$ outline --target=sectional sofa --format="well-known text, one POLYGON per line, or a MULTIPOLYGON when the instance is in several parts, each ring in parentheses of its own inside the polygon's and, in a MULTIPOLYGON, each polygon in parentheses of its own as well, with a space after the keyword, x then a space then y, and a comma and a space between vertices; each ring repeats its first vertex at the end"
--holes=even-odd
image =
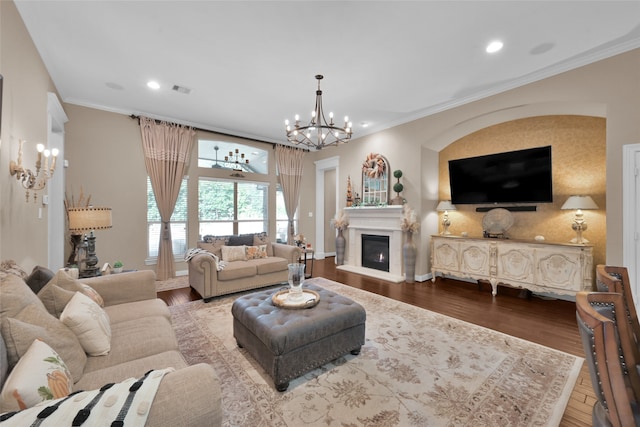
MULTIPOLYGON (((70 390, 95 390, 110 382, 120 382, 132 377, 139 378, 149 370, 171 368, 176 370, 163 376, 148 412, 147 425, 156 427, 193 426, 216 426, 222 424, 221 391, 219 380, 212 366, 206 364, 188 365, 179 350, 168 307, 162 300, 156 298, 155 275, 151 270, 104 276, 78 281, 60 272, 36 294, 18 275, 1 273, 0 300, 0 324, 2 332, 0 343, 0 387, 11 380, 9 394, 18 390, 13 386, 15 379, 8 376, 37 338, 55 350, 65 364, 72 380, 70 390), (62 320, 77 293, 89 295, 96 303, 102 301, 108 319, 111 336, 108 351, 100 355, 88 355, 84 350, 84 344, 62 320)), ((15 403, 3 393, 1 413, 12 410, 15 403)), ((60 384, 50 382, 48 388, 60 388, 60 384)))

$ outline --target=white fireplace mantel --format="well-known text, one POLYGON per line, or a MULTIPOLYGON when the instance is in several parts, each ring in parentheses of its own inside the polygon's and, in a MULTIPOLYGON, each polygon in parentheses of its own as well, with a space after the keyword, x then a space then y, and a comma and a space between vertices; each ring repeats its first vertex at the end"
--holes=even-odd
POLYGON ((401 228, 402 206, 392 205, 380 207, 361 207, 345 208, 344 211, 350 221, 347 232, 347 252, 345 258, 345 264, 336 268, 343 270, 357 273, 398 283, 405 280, 402 270, 402 254, 403 234, 401 228), (362 234, 369 234, 389 237, 389 272, 368 268, 362 266, 362 238, 362 234))

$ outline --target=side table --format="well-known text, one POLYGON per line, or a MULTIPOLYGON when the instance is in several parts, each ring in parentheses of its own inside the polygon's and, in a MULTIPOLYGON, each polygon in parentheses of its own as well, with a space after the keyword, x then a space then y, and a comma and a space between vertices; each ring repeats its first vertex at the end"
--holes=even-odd
POLYGON ((305 264, 305 279, 311 278, 313 274, 314 255, 315 253, 314 249, 309 247, 304 247, 306 248, 302 248, 302 255, 300 261, 305 264), (308 260, 310 260, 310 269, 309 267, 308 260), (310 258, 307 257, 310 256, 310 258))

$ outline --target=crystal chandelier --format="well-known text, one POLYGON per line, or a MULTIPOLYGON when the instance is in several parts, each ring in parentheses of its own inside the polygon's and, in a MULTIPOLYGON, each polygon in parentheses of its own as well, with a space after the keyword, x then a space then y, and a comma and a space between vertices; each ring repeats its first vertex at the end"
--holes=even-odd
POLYGON ((329 112, 329 123, 325 118, 322 105, 322 92, 320 89, 320 82, 323 78, 322 74, 314 76, 318 81, 318 88, 316 92, 316 99, 315 108, 312 112, 310 122, 306 125, 301 125, 299 115, 295 115, 295 124, 291 127, 289 120, 285 120, 287 140, 295 145, 302 144, 319 150, 327 146, 335 145, 348 142, 351 138, 352 134, 352 125, 347 116, 344 119, 344 126, 340 127, 334 124, 333 112, 329 112))

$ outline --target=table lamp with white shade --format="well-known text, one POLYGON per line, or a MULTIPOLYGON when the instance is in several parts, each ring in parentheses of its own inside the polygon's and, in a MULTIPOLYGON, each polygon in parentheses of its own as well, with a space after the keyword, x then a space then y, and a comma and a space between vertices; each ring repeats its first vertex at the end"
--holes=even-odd
POLYGON ((584 219, 584 215, 583 210, 587 210, 598 209, 598 207, 590 196, 578 195, 571 195, 562 206, 561 209, 566 210, 576 210, 572 228, 576 233, 576 237, 571 240, 570 243, 585 244, 590 242, 582 237, 582 232, 587 229, 587 225, 584 219))
POLYGON ((451 234, 448 229, 451 224, 448 214, 449 211, 455 211, 456 207, 448 200, 443 200, 439 202, 435 210, 444 212, 442 220, 443 230, 440 234, 445 235, 449 235, 451 234))

